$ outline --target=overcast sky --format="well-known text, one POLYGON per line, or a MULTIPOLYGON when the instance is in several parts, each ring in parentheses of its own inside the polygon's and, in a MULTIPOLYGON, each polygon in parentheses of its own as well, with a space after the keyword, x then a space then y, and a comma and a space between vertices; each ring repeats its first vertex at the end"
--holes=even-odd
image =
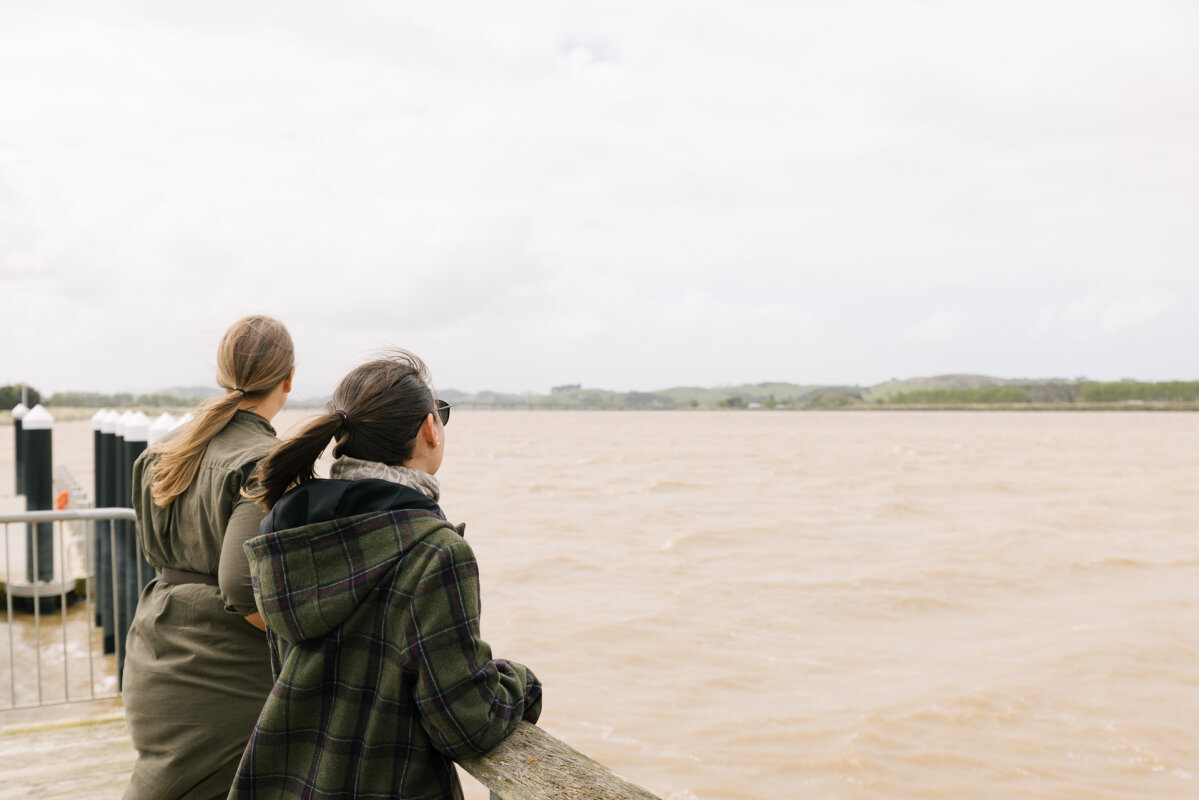
POLYGON ((440 388, 542 392, 564 382, 620 390, 765 381, 870 384, 893 378, 966 371, 1008 377, 1199 378, 1199 3, 1144 0, 717 2, 228 2, 0 2, 0 385, 26 381, 41 390, 137 391, 212 382, 217 341, 228 324, 248 312, 278 315, 296 339, 299 396, 327 393, 346 370, 384 345, 407 346, 427 359, 440 388))

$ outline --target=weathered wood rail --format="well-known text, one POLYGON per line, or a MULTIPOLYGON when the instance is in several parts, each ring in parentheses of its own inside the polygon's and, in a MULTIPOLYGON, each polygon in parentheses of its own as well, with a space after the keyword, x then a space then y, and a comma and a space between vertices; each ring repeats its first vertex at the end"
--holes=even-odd
POLYGON ((657 796, 634 784, 538 727, 522 722, 505 740, 486 754, 461 762, 461 767, 490 790, 494 800, 660 800, 657 796))
MULTIPOLYGON (((62 706, 26 709, 0 713, 0 764, 4 764, 0 797, 24 797, 44 800, 119 799, 127 785, 135 757, 118 699, 62 706)), ((659 800, 657 796, 618 775, 539 728, 522 722, 510 736, 490 752, 462 763, 461 767, 491 791, 492 800, 659 800)))
MULTIPOLYGON (((31 705, 13 702, 0 710, 0 763, 5 764, 0 797, 37 797, 46 800, 72 800, 79 797, 118 797, 127 783, 134 756, 120 709, 119 694, 99 695, 90 683, 82 698, 75 698, 68 684, 63 698, 51 701, 41 696, 41 648, 35 655, 38 661, 37 702, 31 705)), ((491 751, 460 763, 462 768, 491 792, 492 800, 661 800, 538 727, 521 721, 511 735, 491 751)), ((91 509, 68 511, 17 512, 0 515, 0 533, 7 523, 132 518, 131 509, 91 509)), ((113 669, 108 658, 88 667, 88 675, 113 669)), ((89 625, 93 615, 89 591, 84 623, 89 625)), ((12 632, 11 601, 6 627, 12 632)), ((67 642, 65 616, 61 641, 67 642)))

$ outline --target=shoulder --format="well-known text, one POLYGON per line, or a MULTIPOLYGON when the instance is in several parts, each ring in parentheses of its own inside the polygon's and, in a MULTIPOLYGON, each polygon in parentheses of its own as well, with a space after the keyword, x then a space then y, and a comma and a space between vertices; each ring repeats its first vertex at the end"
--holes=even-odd
POLYGON ((428 523, 429 529, 421 542, 434 549, 459 554, 465 554, 473 556, 473 550, 454 526, 443 519, 429 519, 428 523))
POLYGON ((247 467, 251 469, 262 459, 271 453, 278 444, 274 430, 266 420, 249 412, 239 411, 234 417, 210 442, 205 454, 205 461, 210 467, 222 468, 232 471, 242 471, 247 467))
POLYGON ((426 518, 413 524, 416 529, 417 540, 409 552, 426 565, 424 571, 440 571, 448 568, 458 571, 465 569, 472 572, 477 569, 475 555, 471 546, 459 533, 456 528, 444 520, 426 518))

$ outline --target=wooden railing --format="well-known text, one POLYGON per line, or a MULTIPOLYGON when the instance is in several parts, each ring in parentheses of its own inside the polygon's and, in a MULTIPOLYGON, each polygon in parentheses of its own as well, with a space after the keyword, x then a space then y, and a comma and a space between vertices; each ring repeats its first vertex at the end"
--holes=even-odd
POLYGON ((461 762, 462 767, 491 791, 492 800, 661 800, 657 796, 623 778, 608 768, 575 750, 542 729, 522 721, 515 730, 497 746, 483 755, 461 762))
MULTIPOLYGON (((497 746, 483 755, 461 762, 463 768, 490 790, 493 800, 661 800, 656 795, 636 785, 534 725, 520 722, 515 730, 497 746)), ((135 519, 132 509, 106 508, 86 510, 21 512, 0 515, 0 533, 4 532, 8 523, 26 523, 80 521, 135 519)), ((89 579, 85 619, 90 621, 93 615, 91 588, 89 579)), ((38 651, 38 705, 44 705, 40 687, 40 647, 38 651)), ((10 583, 8 629, 12 631, 12 587, 10 583)), ((118 696, 114 694, 97 695, 93 689, 84 700, 118 696)), ((63 617, 63 640, 66 647, 66 621, 63 617)), ((65 551, 65 544, 59 541, 59 556, 65 551)), ((65 700, 74 701, 67 686, 65 700)), ((13 697, 11 708, 20 707, 13 697)), ((88 637, 89 668, 91 651, 88 637)))

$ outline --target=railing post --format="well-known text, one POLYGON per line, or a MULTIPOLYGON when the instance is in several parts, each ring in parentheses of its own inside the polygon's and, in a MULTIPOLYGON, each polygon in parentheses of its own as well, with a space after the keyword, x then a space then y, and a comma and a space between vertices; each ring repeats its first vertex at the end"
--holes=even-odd
POLYGON ((23 477, 24 473, 23 442, 23 420, 29 410, 23 402, 19 402, 11 411, 14 428, 14 457, 15 495, 24 495, 23 477))

